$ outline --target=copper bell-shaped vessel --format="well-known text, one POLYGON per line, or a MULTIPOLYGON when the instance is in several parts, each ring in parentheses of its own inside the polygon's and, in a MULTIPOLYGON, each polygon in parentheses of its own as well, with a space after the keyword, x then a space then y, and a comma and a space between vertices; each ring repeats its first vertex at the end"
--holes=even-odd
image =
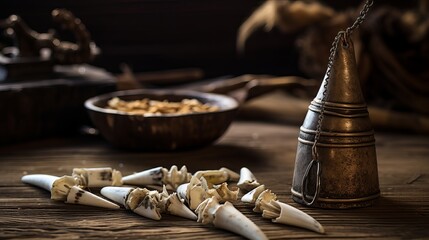
POLYGON ((344 33, 339 41, 333 60, 329 80, 326 85, 327 77, 324 79, 317 95, 311 103, 300 131, 292 187, 292 196, 294 201, 314 207, 327 208, 347 208, 370 206, 380 194, 374 134, 358 77, 353 44, 350 38, 344 33), (313 146, 316 134, 319 133, 316 149, 320 166, 314 167, 309 167, 314 159, 313 146), (324 120, 318 124, 321 112, 324 120), (312 202, 305 200, 314 198, 312 202))

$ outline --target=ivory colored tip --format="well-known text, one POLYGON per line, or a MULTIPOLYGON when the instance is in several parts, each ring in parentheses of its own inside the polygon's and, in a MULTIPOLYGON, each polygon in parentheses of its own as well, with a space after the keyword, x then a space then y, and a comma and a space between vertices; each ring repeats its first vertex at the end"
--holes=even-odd
POLYGON ((147 218, 155 220, 159 220, 161 219, 161 215, 158 208, 156 207, 149 207, 142 205, 139 206, 132 211, 139 215, 147 218))
POLYGON ((259 195, 264 191, 265 191, 265 185, 260 185, 259 187, 255 188, 249 192, 242 196, 241 201, 245 203, 252 203, 254 204, 259 195))
POLYGON ((170 203, 167 210, 170 214, 174 215, 193 220, 197 220, 197 217, 195 213, 193 212, 185 205, 183 203, 179 198, 176 193, 173 193, 170 197, 169 199, 170 203))
POLYGON ((107 198, 117 203, 123 205, 121 206, 126 206, 126 201, 129 194, 135 188, 129 187, 115 187, 111 186, 109 187, 105 187, 101 189, 101 194, 107 198))
POLYGON ((42 174, 32 174, 30 175, 26 175, 21 178, 22 182, 39 187, 44 189, 48 191, 50 191, 54 182, 59 179, 59 177, 50 175, 42 174))
POLYGON ((158 167, 154 168, 143 171, 126 176, 122 177, 122 182, 123 184, 140 186, 145 185, 150 185, 154 184, 157 185, 161 185, 162 183, 163 174, 162 167, 158 167))
POLYGON ((226 203, 218 207, 215 213, 215 217, 213 223, 216 227, 222 228, 238 234, 252 240, 269 240, 259 227, 248 218, 239 211, 230 203, 226 201, 226 203))
POLYGON ((70 190, 70 191, 67 197, 66 203, 78 204, 83 205, 93 206, 112 209, 118 209, 121 207, 120 206, 116 204, 106 200, 90 192, 84 190, 76 186, 73 186, 70 190))
POLYGON ((253 174, 248 168, 244 167, 243 166, 240 170, 240 177, 237 183, 237 185, 240 189, 241 190, 247 192, 252 190, 257 187, 261 185, 253 174))
POLYGON ((280 210, 279 216, 271 221, 284 224, 300 227, 311 230, 320 233, 325 233, 323 226, 316 220, 312 217, 304 212, 285 203, 277 201, 270 201, 271 205, 280 210))
POLYGON ((179 198, 185 201, 187 201, 187 190, 189 183, 187 183, 179 185, 176 191, 179 198))
POLYGON ((51 192, 51 199, 56 200, 64 201, 66 200, 71 187, 77 185, 76 179, 71 176, 67 176, 59 177, 50 175, 40 174, 33 174, 31 175, 27 175, 22 178, 22 182, 26 183, 40 187, 51 192))

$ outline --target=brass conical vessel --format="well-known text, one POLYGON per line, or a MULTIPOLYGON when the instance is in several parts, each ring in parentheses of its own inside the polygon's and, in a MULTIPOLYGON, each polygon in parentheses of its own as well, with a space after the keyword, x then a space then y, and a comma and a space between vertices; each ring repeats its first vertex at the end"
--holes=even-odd
POLYGON ((320 163, 320 181, 317 198, 311 206, 323 208, 346 208, 370 206, 380 194, 379 185, 374 133, 360 85, 356 64, 353 43, 348 37, 342 35, 333 59, 330 76, 326 85, 327 78, 324 79, 317 95, 311 103, 300 131, 292 187, 292 197, 296 202, 304 204, 309 202, 303 200, 303 179, 305 174, 306 186, 304 196, 311 198, 316 194, 317 177, 316 168, 311 168, 307 176, 305 173, 308 166, 313 159, 312 150, 315 139, 319 117, 323 109, 323 119, 320 126, 320 135, 317 142, 317 152, 320 163))

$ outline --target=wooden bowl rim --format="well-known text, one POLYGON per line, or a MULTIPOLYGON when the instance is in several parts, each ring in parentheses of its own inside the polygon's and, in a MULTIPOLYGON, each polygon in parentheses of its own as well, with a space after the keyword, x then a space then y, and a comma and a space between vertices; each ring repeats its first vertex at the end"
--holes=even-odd
POLYGON ((233 111, 237 109, 239 105, 237 101, 233 98, 225 95, 210 93, 205 93, 196 91, 188 90, 177 90, 165 89, 161 90, 143 89, 135 89, 133 90, 126 90, 113 92, 96 96, 86 100, 84 104, 87 109, 90 110, 101 113, 117 115, 130 116, 136 116, 148 118, 163 118, 183 116, 190 116, 219 113, 233 111), (208 99, 216 103, 223 103, 220 105, 216 105, 220 107, 220 109, 216 111, 212 112, 190 113, 183 114, 183 113, 178 114, 176 113, 171 114, 155 115, 151 115, 145 116, 141 114, 132 114, 111 109, 99 107, 94 104, 100 101, 104 101, 116 97, 128 96, 135 95, 140 95, 161 95, 172 96, 176 95, 178 96, 182 95, 189 96, 189 98, 197 98, 208 99))

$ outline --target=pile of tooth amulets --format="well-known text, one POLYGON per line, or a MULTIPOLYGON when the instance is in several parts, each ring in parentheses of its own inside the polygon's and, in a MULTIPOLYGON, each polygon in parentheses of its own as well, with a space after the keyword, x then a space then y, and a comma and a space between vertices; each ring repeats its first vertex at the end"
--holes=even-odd
POLYGON ((72 175, 60 177, 42 174, 34 174, 23 176, 21 180, 25 183, 37 186, 51 192, 51 199, 72 203, 114 209, 119 209, 121 205, 126 209, 134 212, 141 216, 155 220, 160 220, 162 212, 193 220, 205 224, 212 224, 216 227, 236 233, 249 239, 267 239, 264 233, 248 218, 235 208, 231 202, 236 201, 241 190, 244 194, 240 201, 254 206, 253 211, 261 213, 264 218, 272 219, 273 222, 305 228, 320 233, 324 233, 324 229, 320 223, 307 214, 285 203, 278 201, 276 195, 259 183, 252 172, 248 168, 242 167, 239 174, 227 168, 199 171, 193 174, 188 172, 185 165, 180 170, 174 164, 170 169, 159 167, 154 168, 123 177, 120 171, 110 168, 77 168, 73 169, 72 175), (107 200, 85 190, 92 187, 102 187, 101 193, 107 200), (154 186, 152 185, 162 186, 163 191, 151 190, 136 186, 154 186), (237 187, 229 188, 227 182, 237 182, 237 187), (171 194, 167 193, 167 188, 175 191, 171 194))

